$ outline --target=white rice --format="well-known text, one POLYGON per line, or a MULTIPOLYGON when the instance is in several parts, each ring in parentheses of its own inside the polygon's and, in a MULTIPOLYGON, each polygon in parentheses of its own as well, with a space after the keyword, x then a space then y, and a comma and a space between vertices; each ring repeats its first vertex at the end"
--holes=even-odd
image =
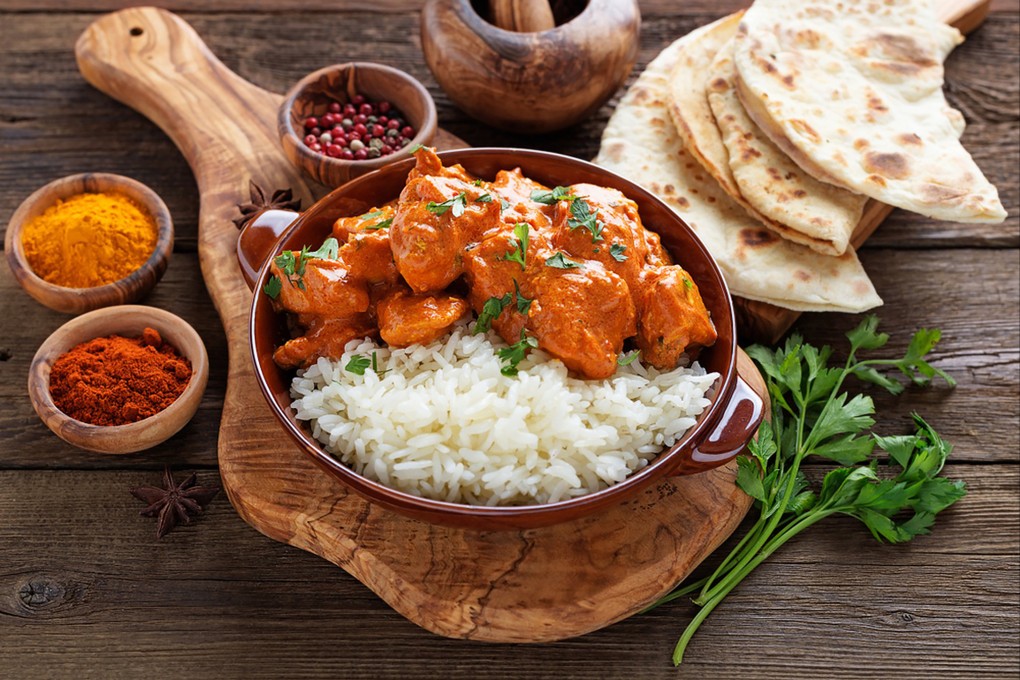
POLYGON ((683 436, 710 402, 707 395, 718 377, 696 364, 662 372, 635 361, 606 380, 583 380, 570 377, 564 364, 537 349, 531 351, 515 377, 502 376, 496 350, 506 346, 496 334, 471 335, 468 324, 462 321, 444 341, 401 349, 388 348, 366 339, 349 342, 341 359, 333 361, 322 358, 294 378, 291 389, 296 417, 311 423, 312 433, 329 452, 363 476, 416 496, 475 505, 517 505, 550 503, 594 492, 625 479, 683 436), (368 368, 363 376, 343 369, 354 356, 370 358, 375 353, 379 374, 368 368))

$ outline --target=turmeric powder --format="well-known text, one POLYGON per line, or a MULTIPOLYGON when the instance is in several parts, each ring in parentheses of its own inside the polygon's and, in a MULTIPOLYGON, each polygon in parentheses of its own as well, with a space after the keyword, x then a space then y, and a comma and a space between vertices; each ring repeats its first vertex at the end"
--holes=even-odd
POLYGON ((155 249, 158 235, 155 220, 133 200, 121 194, 85 193, 60 201, 25 224, 21 238, 24 253, 30 267, 38 276, 55 285, 74 288, 90 288, 118 281, 143 265, 155 249))

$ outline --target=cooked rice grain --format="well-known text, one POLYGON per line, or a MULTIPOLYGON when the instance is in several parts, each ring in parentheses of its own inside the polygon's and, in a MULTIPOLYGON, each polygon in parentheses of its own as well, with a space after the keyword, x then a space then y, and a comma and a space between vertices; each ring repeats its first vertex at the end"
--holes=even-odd
POLYGON ((459 323, 444 341, 395 350, 368 340, 351 341, 339 361, 321 359, 295 376, 291 390, 296 418, 310 422, 313 435, 332 454, 364 476, 413 495, 453 502, 490 506, 550 503, 594 492, 625 479, 683 436, 710 402, 707 396, 719 374, 707 374, 697 363, 664 373, 635 361, 607 380, 582 380, 569 376, 565 365, 536 349, 520 364, 518 377, 502 376, 496 350, 506 345, 494 334, 471 335, 468 323, 459 323), (343 369, 354 356, 369 358, 375 353, 378 373, 370 368, 361 376, 343 369))

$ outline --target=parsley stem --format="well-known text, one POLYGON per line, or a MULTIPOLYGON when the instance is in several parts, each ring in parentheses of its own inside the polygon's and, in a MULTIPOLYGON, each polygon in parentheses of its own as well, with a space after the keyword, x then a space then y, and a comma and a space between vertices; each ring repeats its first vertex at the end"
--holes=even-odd
POLYGON ((734 561, 743 559, 749 547, 751 541, 757 538, 765 524, 765 518, 761 517, 743 537, 718 566, 712 574, 707 578, 703 579, 704 583, 699 599, 703 599, 715 583, 723 574, 726 570, 734 561))
POLYGON ((676 589, 649 605, 638 613, 643 614, 649 612, 662 605, 680 598, 693 592, 703 587, 708 580, 708 576, 676 589))

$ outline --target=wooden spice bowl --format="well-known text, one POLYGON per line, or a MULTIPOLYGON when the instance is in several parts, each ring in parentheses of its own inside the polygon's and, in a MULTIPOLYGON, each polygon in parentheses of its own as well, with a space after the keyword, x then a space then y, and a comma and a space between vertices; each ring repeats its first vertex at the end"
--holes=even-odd
POLYGON ((7 261, 18 282, 29 295, 44 305, 56 311, 75 314, 103 307, 134 302, 145 296, 159 281, 166 269, 173 247, 174 233, 172 221, 168 208, 159 196, 147 186, 131 178, 109 173, 82 173, 58 179, 38 189, 21 204, 12 217, 6 230, 5 245, 7 261), (145 263, 122 280, 91 288, 71 288, 56 285, 45 280, 32 270, 25 255, 21 236, 25 225, 59 201, 84 193, 120 194, 133 200, 151 215, 157 226, 157 242, 154 251, 145 263))
POLYGON ((421 83, 407 73, 385 65, 368 62, 354 62, 325 67, 308 75, 293 86, 287 94, 278 114, 278 130, 285 153, 292 162, 321 184, 335 188, 353 178, 411 156, 410 150, 419 145, 430 145, 437 131, 437 113, 432 97, 421 83), (304 120, 311 116, 321 116, 332 102, 347 103, 356 93, 375 101, 388 101, 403 114, 416 132, 415 137, 404 147, 388 155, 366 160, 344 160, 313 151, 304 144, 304 120))
POLYGON ((39 348, 31 363, 28 381, 28 390, 34 409, 46 425, 60 438, 77 447, 98 453, 119 454, 131 453, 150 448, 168 439, 186 425, 197 410, 208 381, 209 365, 206 349, 198 333, 185 321, 172 313, 153 307, 133 305, 123 305, 91 311, 69 321, 52 333, 39 348), (85 423, 70 417, 57 408, 50 394, 49 383, 52 366, 59 356, 78 345, 96 338, 117 335, 138 338, 146 327, 153 328, 184 357, 191 362, 192 376, 183 393, 163 411, 134 423, 116 426, 102 426, 85 423))

